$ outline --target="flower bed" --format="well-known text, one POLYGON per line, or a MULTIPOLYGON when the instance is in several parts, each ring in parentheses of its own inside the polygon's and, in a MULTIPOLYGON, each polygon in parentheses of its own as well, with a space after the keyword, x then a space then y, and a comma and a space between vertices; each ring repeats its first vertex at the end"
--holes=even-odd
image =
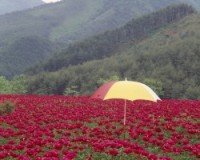
POLYGON ((136 159, 164 160, 177 159, 187 159, 194 160, 200 158, 200 101, 184 100, 164 100, 157 103, 143 101, 127 102, 127 125, 123 126, 123 111, 124 101, 117 100, 105 101, 97 100, 86 97, 45 96, 21 96, 9 95, 0 97, 0 103, 6 100, 13 102, 16 106, 15 111, 9 114, 0 116, 0 159, 16 159, 27 160, 31 159, 42 160, 59 159, 63 160, 78 159, 94 159, 98 160, 103 159, 125 159, 129 160, 136 159))

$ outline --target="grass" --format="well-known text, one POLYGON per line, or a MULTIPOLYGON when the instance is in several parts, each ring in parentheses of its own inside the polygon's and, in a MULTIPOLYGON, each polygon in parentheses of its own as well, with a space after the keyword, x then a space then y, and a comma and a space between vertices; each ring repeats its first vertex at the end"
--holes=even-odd
POLYGON ((170 157, 174 160, 197 160, 197 158, 193 156, 192 157, 189 153, 185 152, 180 154, 175 154, 177 155, 170 153, 166 155, 170 157))
POLYGON ((0 145, 8 144, 7 143, 8 140, 4 138, 0 138, 0 145))

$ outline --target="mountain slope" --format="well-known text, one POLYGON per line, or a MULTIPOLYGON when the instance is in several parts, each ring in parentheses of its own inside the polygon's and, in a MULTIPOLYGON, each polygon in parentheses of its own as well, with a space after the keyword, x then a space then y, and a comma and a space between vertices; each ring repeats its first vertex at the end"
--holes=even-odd
POLYGON ((26 68, 30 66, 30 64, 36 64, 49 56, 49 53, 53 52, 55 45, 53 44, 47 39, 39 37, 25 37, 23 38, 14 40, 8 47, 2 47, 1 51, 0 52, 0 74, 4 75, 7 77, 11 77, 14 75, 22 73, 26 68), (8 59, 9 60, 13 59, 12 63, 8 63, 8 59))
POLYGON ((59 54, 57 54, 48 61, 32 69, 33 73, 37 73, 41 71, 55 71, 64 67, 68 67, 70 65, 76 65, 82 63, 86 61, 97 59, 101 59, 115 54, 116 50, 125 44, 131 41, 136 43, 144 39, 157 30, 171 23, 173 23, 194 12, 193 8, 183 4, 183 5, 168 7, 167 8, 140 18, 131 21, 124 26, 120 28, 113 31, 107 32, 101 35, 99 35, 75 44, 68 47, 68 49, 59 54))
POLYGON ((200 1, 198 0, 178 0, 182 3, 184 3, 189 4, 196 8, 198 10, 200 10, 200 1))
MULTIPOLYGON (((144 0, 97 0, 62 0, 64 1, 53 4, 48 4, 37 7, 33 9, 28 10, 0 16, 0 55, 1 57, 5 55, 5 48, 8 49, 18 39, 29 37, 43 37, 52 43, 59 44, 60 48, 67 47, 69 43, 72 43, 97 34, 123 26, 127 22, 133 18, 140 17, 140 16, 175 3, 186 2, 189 4, 194 4, 195 8, 200 3, 199 1, 191 0, 144 0)), ((1 75, 15 75, 23 72, 24 68, 17 67, 15 68, 3 66, 1 65, 0 72, 1 75)), ((0 58, 0 64, 10 64, 14 67, 15 59, 11 51, 5 60, 4 58, 4 63, 0 58)), ((36 61, 31 62, 27 65, 26 58, 25 60, 22 55, 20 62, 25 64, 26 67, 34 66, 36 61)), ((41 61, 41 57, 37 56, 37 61, 41 61)), ((36 54, 31 50, 29 54, 36 54)), ((52 54, 50 51, 47 55, 48 56, 52 54)), ((22 54, 23 50, 26 48, 22 48, 22 54)), ((48 57, 43 57, 44 59, 48 57)), ((51 51, 51 48, 48 49, 51 51)))
POLYGON ((109 58, 87 62, 81 65, 71 66, 55 72, 47 73, 42 73, 28 78, 29 93, 58 94, 62 94, 65 92, 70 90, 76 92, 88 94, 93 92, 99 84, 98 85, 99 80, 105 79, 109 79, 114 76, 119 76, 121 80, 126 76, 130 80, 145 82, 149 79, 154 82, 149 84, 152 88, 155 85, 159 84, 164 93, 162 96, 166 98, 199 98, 200 92, 200 67, 199 63, 200 59, 200 15, 192 15, 175 24, 170 25, 153 34, 150 38, 144 40, 137 44, 131 43, 124 48, 124 50, 109 58))
POLYGON ((21 12, 0 17, 0 37, 6 35, 9 37, 13 35, 13 34, 17 36, 22 35, 36 35, 48 37, 52 40, 54 40, 70 42, 75 40, 79 40, 92 35, 104 32, 104 31, 119 27, 119 26, 123 25, 135 17, 138 17, 145 14, 165 7, 171 4, 175 4, 183 1, 189 4, 193 4, 195 8, 200 2, 188 0, 163 0, 161 1, 157 0, 153 1, 149 0, 126 0, 125 2, 122 0, 95 0, 97 1, 89 0, 65 0, 59 3, 44 5, 36 8, 32 10, 26 11, 21 12))
POLYGON ((43 0, 27 0, 29 1, 25 0, 0 0, 0 15, 1 15, 12 12, 17 11, 23 10, 25 9, 32 8, 36 6, 38 6, 44 4, 42 1, 43 0))

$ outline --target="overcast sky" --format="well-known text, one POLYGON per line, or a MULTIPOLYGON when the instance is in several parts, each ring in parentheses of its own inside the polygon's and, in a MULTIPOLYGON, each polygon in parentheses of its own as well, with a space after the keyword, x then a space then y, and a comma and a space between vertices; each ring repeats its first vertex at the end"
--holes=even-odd
POLYGON ((61 0, 42 0, 47 3, 48 3, 60 1, 61 0))

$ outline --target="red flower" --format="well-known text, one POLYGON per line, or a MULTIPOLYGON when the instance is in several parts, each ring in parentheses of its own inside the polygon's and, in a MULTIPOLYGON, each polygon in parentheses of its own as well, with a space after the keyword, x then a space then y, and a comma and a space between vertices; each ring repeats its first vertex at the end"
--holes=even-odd
POLYGON ((77 153, 75 152, 70 152, 72 151, 69 152, 65 155, 63 160, 73 160, 77 155, 77 153))
POLYGON ((113 156, 117 156, 119 154, 118 150, 114 149, 110 149, 112 150, 109 150, 109 154, 113 156))

